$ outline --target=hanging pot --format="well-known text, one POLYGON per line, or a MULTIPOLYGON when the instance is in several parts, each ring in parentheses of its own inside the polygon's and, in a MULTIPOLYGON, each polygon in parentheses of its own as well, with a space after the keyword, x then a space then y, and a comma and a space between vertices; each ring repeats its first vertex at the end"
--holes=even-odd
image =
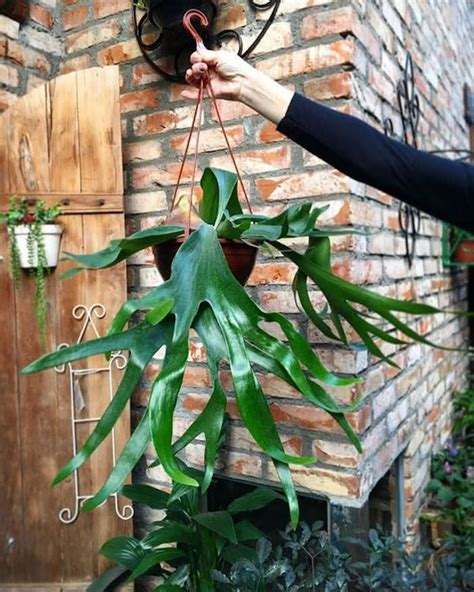
MULTIPOLYGON (((51 268, 56 267, 58 263, 61 236, 64 229, 60 225, 54 224, 46 224, 41 227, 46 260, 46 267, 51 268)), ((35 268, 38 266, 37 246, 36 241, 33 240, 33 256, 32 261, 30 261, 28 249, 28 238, 31 231, 31 225, 19 225, 14 228, 14 238, 16 242, 19 257, 20 267, 24 269, 35 268)))
POLYGON ((457 263, 466 264, 474 264, 474 237, 470 237, 465 239, 461 240, 454 250, 452 258, 453 262, 457 263))
MULTIPOLYGON (((234 276, 241 285, 245 285, 254 268, 258 249, 248 244, 241 241, 223 239, 219 239, 223 251, 230 269, 234 276)), ((181 238, 154 246, 153 251, 156 265, 161 275, 165 281, 169 279, 171 275, 171 268, 174 257, 185 240, 183 236, 181 238)))

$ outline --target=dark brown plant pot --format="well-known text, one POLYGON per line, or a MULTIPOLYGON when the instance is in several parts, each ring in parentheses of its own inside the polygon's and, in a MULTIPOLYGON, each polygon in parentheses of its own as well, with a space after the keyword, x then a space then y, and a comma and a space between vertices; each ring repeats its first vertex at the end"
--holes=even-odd
POLYGON ((471 238, 460 241, 453 253, 453 262, 460 263, 474 263, 474 238, 471 238))
MULTIPOLYGON (((255 263, 258 249, 243 242, 224 239, 219 239, 223 251, 230 269, 235 277, 241 285, 245 285, 253 270, 255 263)), ((185 239, 181 238, 153 246, 153 252, 157 268, 164 280, 168 280, 171 275, 171 267, 175 256, 185 239)))
POLYGON ((27 19, 29 15, 29 0, 0 0, 0 13, 21 23, 27 19))

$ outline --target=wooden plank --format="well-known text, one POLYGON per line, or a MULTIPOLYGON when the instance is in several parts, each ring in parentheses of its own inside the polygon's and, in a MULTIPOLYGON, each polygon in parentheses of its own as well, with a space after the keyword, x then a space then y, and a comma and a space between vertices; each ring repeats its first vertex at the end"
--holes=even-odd
MULTIPOLYGON (((21 194, 28 198, 32 206, 39 199, 44 200, 48 206, 58 203, 61 203, 64 214, 99 213, 119 213, 124 211, 124 202, 122 194, 80 194, 74 195, 70 193, 59 193, 57 194, 49 192, 45 194, 38 192, 31 194, 24 192, 21 194)), ((4 212, 8 211, 10 194, 0 194, 0 212, 4 212)))
POLYGON ((66 75, 58 77, 47 84, 47 118, 49 126, 49 188, 51 192, 64 193, 79 193, 81 189, 79 150, 79 140, 77 94, 77 74, 73 72, 66 75))
POLYGON ((121 131, 119 97, 119 71, 117 66, 112 67, 88 69, 77 72, 79 131, 81 174, 81 187, 83 193, 123 193, 123 174, 121 156, 121 131))
MULTIPOLYGON (((97 550, 93 548, 91 537, 94 515, 90 513, 81 513, 73 523, 60 526, 62 556, 61 581, 77 581, 93 575, 93 557, 97 550), (78 554, 76 549, 82 549, 78 554)), ((78 340, 82 323, 73 317, 73 310, 79 304, 85 301, 87 288, 84 274, 79 274, 67 280, 56 282, 56 299, 57 305, 55 321, 57 343, 74 344, 78 340)), ((73 457, 73 446, 71 421, 72 417, 70 390, 70 370, 65 366, 64 373, 57 374, 57 414, 59 419, 58 436, 62 444, 57 457, 58 464, 56 468, 59 469, 73 457)), ((64 228, 62 250, 77 253, 83 252, 84 243, 82 217, 81 215, 62 217, 64 228)), ((75 488, 74 477, 72 476, 56 487, 60 502, 51 518, 58 523, 58 514, 62 508, 69 508, 75 513, 75 488)), ((61 262, 56 273, 59 275, 74 265, 70 262, 61 262)), ((74 363, 74 368, 86 367, 87 363, 81 361, 74 363)), ((79 474, 81 488, 83 487, 81 470, 79 474)))
POLYGON ((8 239, 6 230, 3 226, 0 230, 0 255, 3 259, 0 263, 0 322, 2 342, 4 346, 0 348, 0 403, 2 410, 0 414, 0 482, 2 486, 2 500, 0 508, 0 536, 3 551, 0 555, 0 572, 2 581, 14 581, 23 562, 23 544, 24 538, 22 500, 22 475, 20 457, 21 444, 20 433, 20 421, 16 362, 17 354, 14 287, 8 269, 8 239))
POLYGON ((8 170, 9 172, 8 153, 8 135, 7 133, 9 125, 9 115, 7 110, 0 118, 0 193, 4 193, 9 197, 10 193, 9 188, 9 177, 8 170))
MULTIPOLYGON (((17 580, 28 582, 44 581, 46 573, 52 582, 59 582, 61 574, 61 561, 58 561, 58 541, 60 541, 60 527, 55 510, 60 503, 58 491, 50 488, 49 484, 55 475, 58 467, 57 456, 63 445, 58 432, 57 399, 57 377, 54 370, 48 370, 35 375, 19 377, 19 405, 21 421, 21 464, 23 480, 23 508, 25 529, 22 543, 24 552, 24 564, 17 575, 17 580)), ((23 270, 19 290, 16 294, 18 359, 18 371, 43 353, 39 341, 34 315, 34 278, 23 270)), ((55 322, 54 313, 56 309, 55 296, 55 284, 57 277, 53 272, 46 280, 47 296, 49 305, 48 318, 48 332, 46 351, 56 350, 57 345, 50 333, 55 322)))
MULTIPOLYGON (((33 201, 43 197, 48 204, 62 201, 65 214, 62 218, 64 229, 62 248, 74 252, 92 252, 105 246, 111 238, 123 236, 124 232, 118 68, 114 67, 69 75, 34 91, 19 101, 0 118, 0 176, 0 211, 7 210, 10 193, 25 195, 33 201), (81 77, 80 89, 73 81, 81 77)), ((9 568, 16 589, 30 583, 30 589, 80 590, 82 585, 63 585, 58 582, 84 582, 99 574, 106 562, 98 558, 98 549, 108 537, 132 533, 132 521, 123 522, 116 516, 114 500, 110 500, 92 513, 80 515, 77 521, 67 527, 58 520, 60 509, 74 506, 74 481, 70 479, 52 490, 48 486, 58 469, 72 456, 71 406, 68 376, 50 370, 30 377, 13 375, 18 384, 7 385, 1 392, 18 392, 17 412, 9 399, 8 426, 0 426, 8 437, 3 440, 21 456, 15 461, 12 454, 0 453, 0 473, 7 475, 8 482, 2 485, 7 496, 1 506, 8 509, 8 521, 13 522, 15 509, 10 499, 15 491, 23 521, 17 543, 22 555, 14 568, 9 568), (21 420, 18 427, 11 418, 14 412, 21 420), (22 470, 10 471, 12 461, 22 470)), ((101 303, 107 308, 107 317, 97 325, 103 335, 109 322, 126 297, 126 270, 124 264, 102 272, 81 274, 63 283, 57 282, 62 268, 71 264, 64 263, 47 279, 49 306, 48 325, 52 331, 46 350, 54 350, 60 342, 74 343, 82 324, 71 317, 75 305, 101 303)), ((16 371, 41 354, 33 312, 34 282, 23 272, 20 292, 14 294, 14 304, 2 306, 14 328, 16 339, 0 339, 0 381, 10 379, 6 372, 17 343, 16 371), (15 306, 17 310, 15 324, 11 313, 15 306)), ((103 483, 112 468, 110 442, 103 445, 93 460, 85 465, 80 474, 81 494, 94 493, 103 483)), ((103 374, 84 379, 83 389, 88 415, 99 416, 108 402, 107 379, 103 374)), ((129 436, 130 419, 127 411, 117 429, 117 453, 129 436)), ((102 357, 82 362, 82 368, 89 368, 105 361, 102 357)), ((11 283, 1 281, 0 297, 11 289, 11 283)), ((0 558, 0 581, 7 581, 0 558)), ((117 371, 113 378, 115 385, 120 377, 117 371)), ((0 508, 0 525, 4 523, 0 508)), ((82 437, 92 430, 90 425, 82 437)))
POLYGON ((46 84, 38 87, 20 99, 9 109, 8 144, 9 175, 10 191, 19 194, 26 192, 49 192, 48 139, 48 130, 46 121, 46 84))

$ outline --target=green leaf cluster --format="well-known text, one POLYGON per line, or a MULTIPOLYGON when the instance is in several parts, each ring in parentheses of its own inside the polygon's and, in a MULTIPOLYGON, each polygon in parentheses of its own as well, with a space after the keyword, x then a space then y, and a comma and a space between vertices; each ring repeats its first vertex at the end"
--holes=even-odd
POLYGON ((224 565, 223 570, 213 572, 217 592, 368 592, 459 592, 472 589, 474 581, 474 571, 472 565, 457 566, 458 551, 445 541, 439 552, 422 546, 407 552, 406 541, 373 530, 369 531, 369 540, 354 539, 350 541, 331 540, 328 533, 322 528, 322 523, 317 522, 310 526, 302 522, 296 531, 289 527, 276 537, 260 539, 256 545, 260 552, 256 559, 244 559, 229 565, 224 565), (346 549, 347 543, 358 546, 359 554, 364 553, 365 561, 356 561, 346 549))
MULTIPOLYGON (((170 592, 186 590, 194 592, 209 592, 215 589, 211 572, 229 563, 245 558, 253 560, 259 557, 253 543, 264 535, 241 514, 256 511, 283 497, 270 489, 259 488, 237 499, 224 511, 202 512, 203 499, 197 488, 176 484, 169 494, 147 485, 126 485, 120 490, 122 494, 135 502, 164 512, 164 518, 153 524, 148 534, 141 539, 123 536, 111 539, 104 544, 100 552, 110 561, 117 565, 97 579, 89 588, 89 592, 102 592, 120 577, 128 583, 143 575, 159 576, 163 582, 155 589, 163 592, 170 592)), ((203 476, 193 470, 194 477, 201 482, 203 476)))
POLYGON ((451 532, 448 539, 454 546, 460 546, 463 550, 458 554, 465 564, 474 565, 474 440, 473 389, 456 394, 454 399, 455 419, 453 435, 445 448, 435 455, 432 460, 431 471, 432 478, 428 484, 427 491, 430 495, 429 506, 438 512, 433 519, 447 522, 451 527, 451 532))
POLYGON ((34 221, 40 224, 48 224, 53 223, 56 218, 62 213, 62 209, 59 203, 49 207, 44 200, 36 200, 33 209, 29 204, 29 200, 25 197, 18 198, 15 196, 11 196, 8 213, 0 215, 0 223, 4 223, 10 228, 23 224, 30 224, 34 221))

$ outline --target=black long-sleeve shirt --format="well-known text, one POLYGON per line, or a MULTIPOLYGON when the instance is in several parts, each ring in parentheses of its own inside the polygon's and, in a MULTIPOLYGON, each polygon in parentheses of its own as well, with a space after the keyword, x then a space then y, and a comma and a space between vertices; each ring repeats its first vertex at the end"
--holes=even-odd
POLYGON ((372 186, 444 221, 474 233, 474 167, 464 162, 457 162, 429 154, 389 138, 361 120, 318 104, 296 93, 285 116, 278 126, 279 131, 342 172, 355 179, 372 186))

